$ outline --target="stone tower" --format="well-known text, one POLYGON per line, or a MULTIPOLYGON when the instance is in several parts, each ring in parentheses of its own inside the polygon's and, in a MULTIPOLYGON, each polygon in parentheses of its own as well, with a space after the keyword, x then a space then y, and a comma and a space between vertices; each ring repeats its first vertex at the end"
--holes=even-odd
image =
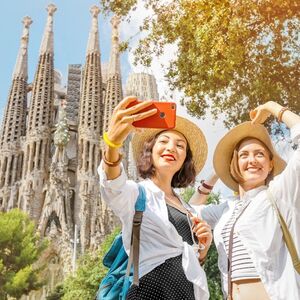
POLYGON ((100 147, 100 138, 102 134, 102 124, 103 108, 101 68, 98 25, 98 15, 101 11, 97 6, 93 6, 90 10, 92 17, 92 24, 89 36, 86 54, 86 60, 83 72, 81 89, 78 133, 78 152, 77 185, 78 193, 77 201, 81 203, 80 214, 80 237, 81 251, 84 252, 89 247, 93 248, 99 245, 100 241, 109 230, 110 223, 108 219, 111 214, 107 212, 106 206, 101 202, 99 188, 99 180, 97 170, 101 158, 100 147))
MULTIPOLYGON (((128 77, 126 84, 125 90, 126 96, 134 95, 141 100, 159 100, 159 96, 155 77, 153 75, 145 73, 131 73, 128 77)), ((138 180, 137 170, 133 155, 132 144, 129 142, 128 157, 127 161, 128 167, 127 169, 129 178, 134 180, 138 180)))
POLYGON ((24 147, 24 158, 20 207, 27 212, 37 223, 39 220, 45 197, 43 190, 45 182, 48 178, 51 140, 51 130, 53 122, 54 98, 54 61, 53 38, 53 16, 56 10, 56 5, 50 4, 47 8, 48 16, 45 30, 40 48, 39 60, 32 88, 32 92, 27 123, 27 129, 24 147))
POLYGON ((119 31, 120 17, 115 15, 111 20, 112 28, 112 41, 110 57, 107 73, 105 94, 104 109, 103 132, 107 131, 109 123, 109 120, 115 107, 123 98, 121 76, 120 65, 119 42, 119 31))
POLYGON ((27 69, 29 32, 29 27, 32 23, 31 17, 24 17, 23 22, 24 27, 21 39, 21 43, 12 79, 12 83, 9 94, 8 101, 3 121, 0 139, 1 139, 0 150, 0 210, 7 210, 16 206, 17 206, 19 180, 21 179, 21 175, 23 156, 21 150, 21 136, 25 135, 26 119, 27 93, 27 85, 28 73, 27 69))
POLYGON ((126 96, 134 95, 138 97, 138 99, 143 100, 159 100, 159 96, 157 86, 156 80, 154 76, 150 74, 144 73, 131 73, 128 77, 126 84, 125 90, 126 96))

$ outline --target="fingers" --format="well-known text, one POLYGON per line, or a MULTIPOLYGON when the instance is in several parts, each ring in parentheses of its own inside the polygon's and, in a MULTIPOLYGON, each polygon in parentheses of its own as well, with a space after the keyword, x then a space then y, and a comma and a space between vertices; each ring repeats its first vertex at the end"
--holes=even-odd
POLYGON ((117 110, 122 109, 126 109, 127 106, 131 103, 137 101, 137 97, 135 96, 129 96, 125 98, 121 101, 120 102, 116 107, 115 109, 117 110))
POLYGON ((211 228, 205 221, 201 220, 198 217, 197 220, 198 218, 198 223, 195 223, 194 221, 193 229, 192 227, 193 231, 197 237, 202 234, 204 233, 208 233, 211 234, 211 228))
POLYGON ((249 114, 251 120, 254 120, 257 115, 257 111, 255 110, 251 110, 249 114))
POLYGON ((196 226, 193 229, 194 233, 195 231, 196 236, 198 236, 204 233, 211 233, 211 229, 209 225, 207 224, 200 224, 196 226))
POLYGON ((133 122, 141 120, 151 116, 152 115, 154 115, 157 111, 157 109, 155 108, 148 111, 141 113, 123 117, 123 120, 124 122, 133 123, 133 122))
POLYGON ((129 114, 131 115, 136 113, 152 105, 153 101, 143 101, 129 108, 125 108, 127 109, 123 111, 127 113, 125 114, 129 114))

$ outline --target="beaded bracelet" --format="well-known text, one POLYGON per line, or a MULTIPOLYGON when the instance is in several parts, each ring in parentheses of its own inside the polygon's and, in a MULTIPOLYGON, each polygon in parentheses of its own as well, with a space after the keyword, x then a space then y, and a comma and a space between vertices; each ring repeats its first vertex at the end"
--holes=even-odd
POLYGON ((109 147, 117 149, 118 148, 122 147, 123 145, 122 143, 118 144, 116 144, 109 140, 107 132, 104 132, 103 135, 103 139, 104 141, 109 147))

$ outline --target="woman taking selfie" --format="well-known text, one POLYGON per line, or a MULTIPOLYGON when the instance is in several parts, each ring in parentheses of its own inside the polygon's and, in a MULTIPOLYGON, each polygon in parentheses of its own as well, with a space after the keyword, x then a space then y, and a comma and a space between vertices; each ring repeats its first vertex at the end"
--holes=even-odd
MULTIPOLYGON (((161 299, 165 300, 200 299, 209 299, 206 277, 200 263, 205 257, 211 243, 212 237, 210 227, 204 222, 192 216, 194 212, 192 208, 181 200, 179 195, 175 193, 174 188, 186 187, 194 182, 196 174, 201 170, 205 162, 207 153, 207 145, 204 135, 196 125, 186 119, 177 116, 175 128, 171 130, 155 129, 146 129, 135 134, 132 140, 132 146, 139 174, 143 179, 139 184, 146 189, 146 208, 142 221, 140 237, 139 272, 140 279, 138 286, 131 286, 126 299, 161 299), (198 239, 195 243, 193 230, 198 239), (198 246, 198 240, 202 250, 198 246)), ((138 184, 132 180, 128 180, 121 162, 122 157, 119 150, 128 135, 134 131, 133 122, 144 119, 156 113, 156 109, 140 112, 144 108, 151 106, 151 101, 146 101, 128 108, 132 102, 137 100, 133 97, 127 97, 114 109, 108 132, 103 135, 106 146, 99 169, 101 193, 104 200, 121 220, 123 242, 127 253, 129 252, 132 223, 138 191, 138 184)))
POLYGON ((262 124, 270 115, 276 116, 280 122, 284 122, 291 130, 291 138, 298 146, 300 139, 300 117, 275 102, 268 102, 249 113, 252 121, 243 123, 230 130, 219 142, 214 153, 214 166, 217 176, 231 189, 239 195, 218 205, 198 206, 203 200, 203 195, 194 196, 191 202, 201 215, 213 228, 215 241, 219 256, 219 266, 222 276, 224 292, 234 299, 244 300, 259 299, 285 300, 289 299, 300 300, 300 276, 294 267, 291 256, 284 240, 276 212, 271 203, 273 198, 287 225, 299 254, 300 246, 300 147, 296 150, 287 165, 276 152, 267 131, 262 124))

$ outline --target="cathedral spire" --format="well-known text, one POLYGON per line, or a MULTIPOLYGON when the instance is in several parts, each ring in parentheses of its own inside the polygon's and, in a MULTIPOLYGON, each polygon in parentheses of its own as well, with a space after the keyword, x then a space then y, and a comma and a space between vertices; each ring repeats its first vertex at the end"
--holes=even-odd
POLYGON ((25 135, 27 96, 27 80, 28 76, 27 71, 28 52, 29 32, 29 27, 32 22, 31 17, 26 17, 22 20, 24 26, 21 41, 20 49, 17 58, 15 67, 12 78, 12 83, 9 94, 1 131, 0 138, 1 141, 0 146, 0 210, 6 210, 17 206, 18 192, 18 183, 21 178, 23 155, 20 143, 21 137, 25 135))
POLYGON ((89 54, 95 52, 100 53, 99 42, 98 20, 98 16, 100 12, 100 8, 95 5, 90 8, 90 11, 92 15, 92 23, 88 41, 86 54, 88 55, 89 54))
POLYGON ((107 78, 105 96, 104 105, 104 109, 103 132, 107 131, 110 118, 114 109, 118 103, 122 100, 123 96, 122 87, 120 65, 119 40, 119 31, 120 17, 116 15, 111 18, 112 30, 112 41, 110 57, 107 78))
POLYGON ((31 217, 37 221, 39 220, 44 198, 43 190, 44 184, 48 178, 49 160, 51 148, 51 132, 53 124, 54 104, 54 60, 53 37, 53 16, 57 6, 50 4, 47 8, 48 15, 46 25, 41 44, 38 64, 32 86, 31 98, 28 116, 26 139, 24 145, 24 153, 23 176, 20 201, 20 207, 27 211, 31 217))
POLYGON ((47 8, 48 15, 45 29, 42 41, 40 48, 40 55, 42 55, 46 53, 52 53, 54 52, 53 33, 53 16, 57 9, 57 7, 53 4, 49 4, 47 8))
POLYGON ((96 232, 102 230, 95 227, 94 211, 98 211, 98 205, 100 201, 98 183, 98 178, 97 167, 100 162, 99 138, 102 132, 103 104, 102 93, 103 95, 100 55, 98 23, 98 15, 100 10, 97 6, 93 6, 90 10, 92 17, 92 24, 88 40, 86 58, 82 80, 80 100, 79 125, 78 128, 78 158, 77 177, 79 189, 78 198, 78 204, 81 208, 80 215, 80 230, 81 250, 83 252, 91 246, 91 237, 96 232))
POLYGON ((20 48, 16 62, 15 68, 13 74, 13 78, 20 77, 24 78, 26 81, 28 77, 28 52, 29 32, 29 28, 32 23, 31 17, 27 16, 26 15, 23 19, 22 23, 24 24, 23 31, 21 39, 21 43, 20 48))
POLYGON ((118 74, 120 74, 120 67, 119 48, 119 30, 120 18, 118 15, 114 15, 111 20, 112 28, 112 41, 110 57, 108 71, 109 75, 118 74))

